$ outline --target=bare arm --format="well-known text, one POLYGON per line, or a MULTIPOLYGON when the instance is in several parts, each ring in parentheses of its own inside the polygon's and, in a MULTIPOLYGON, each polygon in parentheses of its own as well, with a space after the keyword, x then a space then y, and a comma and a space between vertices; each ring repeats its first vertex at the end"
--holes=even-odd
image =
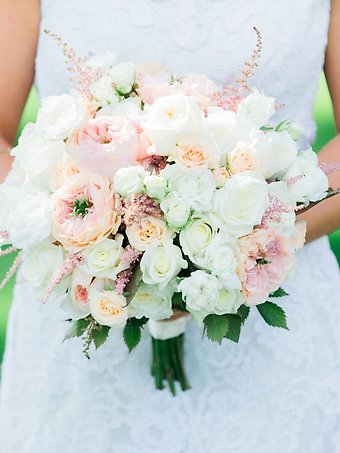
MULTIPOLYGON (((331 94, 338 134, 335 138, 324 147, 319 154, 319 159, 320 163, 331 163, 340 162, 340 0, 332 0, 332 5, 328 44, 326 54, 325 72, 329 89, 331 94)), ((340 195, 337 196, 322 203, 315 208, 307 212, 304 217, 307 221, 307 241, 311 241, 340 228, 340 195)), ((336 172, 329 176, 329 182, 331 187, 335 189, 340 187, 340 172, 336 172)))
POLYGON ((40 11, 39 0, 1 0, 0 5, 0 59, 1 63, 0 82, 0 183, 4 180, 11 166, 11 157, 3 151, 13 145, 21 115, 34 78, 34 62, 36 51, 39 29, 40 11))

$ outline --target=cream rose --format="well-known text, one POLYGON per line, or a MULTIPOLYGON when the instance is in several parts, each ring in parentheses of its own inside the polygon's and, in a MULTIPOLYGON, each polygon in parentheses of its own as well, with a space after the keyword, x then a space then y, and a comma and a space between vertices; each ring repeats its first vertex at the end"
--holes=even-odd
POLYGON ((89 295, 89 304, 90 312, 93 317, 99 324, 111 327, 124 327, 128 318, 128 311, 126 305, 126 299, 121 295, 119 295, 113 291, 99 291, 94 288, 90 288, 89 295))
POLYGON ((174 234, 173 230, 169 229, 166 224, 164 220, 150 216, 146 216, 140 224, 132 224, 126 228, 126 233, 130 243, 136 250, 141 251, 145 251, 151 246, 155 244, 160 244, 167 240, 172 238, 174 234))
POLYGON ((256 89, 254 89, 251 94, 242 100, 238 107, 237 114, 237 119, 242 123, 248 123, 253 124, 257 129, 267 124, 270 119, 275 113, 275 98, 268 97, 261 93, 256 89))
POLYGON ((181 269, 186 269, 188 265, 187 261, 183 259, 181 249, 173 244, 169 241, 167 241, 162 244, 155 245, 147 249, 143 255, 140 264, 144 283, 151 285, 158 285, 160 290, 161 290, 167 286, 173 278, 177 276, 181 269))
POLYGON ((170 284, 166 286, 160 292, 158 286, 152 285, 146 285, 145 283, 141 282, 134 297, 128 306, 128 311, 129 317, 135 317, 138 319, 145 317, 154 320, 162 320, 171 317, 173 313, 172 306, 172 299, 174 292, 173 285, 170 284))
POLYGON ((142 166, 129 166, 118 169, 115 174, 113 181, 116 192, 121 196, 129 198, 136 193, 141 192, 144 187, 144 179, 148 174, 142 166))
POLYGON ((169 158, 174 161, 179 165, 185 168, 194 169, 207 168, 214 169, 218 167, 220 162, 221 154, 215 143, 207 139, 194 136, 192 137, 188 136, 180 140, 172 151, 169 158))
POLYGON ((240 237, 251 232, 254 226, 260 223, 263 216, 269 205, 268 185, 262 176, 256 172, 242 172, 228 179, 223 187, 215 192, 213 200, 213 217, 216 225, 224 231, 236 237, 240 237))
POLYGON ((160 175, 153 174, 149 174, 144 178, 145 192, 146 194, 152 198, 161 199, 166 195, 168 189, 167 185, 167 181, 160 175))
POLYGON ((216 183, 216 187, 219 188, 220 188, 224 185, 226 181, 230 176, 228 170, 224 167, 220 167, 222 168, 214 169, 212 173, 216 183))
POLYGON ((228 154, 227 159, 228 167, 231 173, 235 174, 246 171, 251 171, 257 169, 257 165, 258 159, 256 151, 252 145, 245 142, 239 142, 236 148, 228 154))
POLYGON ((160 206, 164 214, 165 218, 167 222, 170 227, 175 229, 179 229, 185 226, 189 219, 191 214, 191 210, 190 206, 180 195, 175 192, 169 194, 161 201, 160 206))

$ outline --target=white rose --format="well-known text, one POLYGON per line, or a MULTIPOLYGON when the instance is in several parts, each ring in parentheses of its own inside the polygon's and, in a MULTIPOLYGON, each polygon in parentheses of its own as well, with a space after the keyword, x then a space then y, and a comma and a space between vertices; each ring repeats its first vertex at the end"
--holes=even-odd
POLYGON ((127 62, 129 63, 121 63, 114 66, 110 69, 110 76, 112 81, 116 87, 121 93, 125 94, 130 92, 134 83, 135 83, 136 75, 135 67, 134 63, 127 62))
POLYGON ((116 172, 113 179, 115 190, 118 194, 124 197, 130 197, 134 194, 142 191, 144 184, 144 179, 148 174, 142 166, 129 166, 127 167, 119 168, 116 172))
POLYGON ((304 133, 304 128, 302 124, 298 122, 291 123, 289 120, 284 120, 276 127, 276 131, 280 132, 283 131, 287 131, 291 137, 294 141, 297 141, 301 139, 304 133))
POLYGON ((56 246, 49 243, 44 243, 26 251, 24 254, 24 260, 22 266, 22 277, 34 287, 42 287, 46 286, 56 269, 63 263, 64 255, 62 247, 56 246))
POLYGON ((296 160, 286 173, 284 177, 285 180, 290 180, 300 176, 302 177, 290 186, 289 189, 296 202, 301 202, 305 204, 323 199, 326 195, 329 185, 328 179, 324 172, 319 168, 317 155, 311 150, 302 151, 298 156, 296 160))
POLYGON ((156 321, 166 319, 172 316, 173 312, 172 307, 172 298, 174 293, 174 289, 172 285, 168 285, 160 291, 158 286, 152 285, 146 285, 145 283, 141 282, 134 297, 128 306, 128 311, 129 317, 135 317, 139 319, 146 317, 156 321))
POLYGON ((144 254, 141 260, 140 265, 143 276, 144 283, 151 285, 158 285, 160 290, 164 289, 170 282, 173 278, 177 276, 181 269, 186 269, 188 265, 187 261, 183 259, 181 249, 173 244, 169 241, 168 241, 161 244, 156 245, 147 249, 144 254))
POLYGON ((8 227, 7 226, 8 220, 10 213, 16 206, 22 194, 21 190, 16 186, 8 183, 4 183, 0 185, 0 231, 7 231, 8 227))
POLYGON ((260 137, 256 143, 255 146, 258 151, 261 160, 260 163, 263 162, 262 166, 264 165, 268 170, 266 173, 262 172, 265 178, 269 178, 278 173, 282 174, 293 164, 297 157, 297 146, 295 142, 286 131, 280 132, 271 131, 260 135, 260 137))
POLYGON ((214 275, 218 276, 224 287, 230 289, 241 289, 241 284, 237 274, 237 270, 239 263, 239 256, 240 252, 235 238, 219 232, 210 242, 206 248, 205 261, 206 268, 210 270, 214 275))
POLYGON ((211 220, 207 217, 201 217, 195 216, 187 227, 180 232, 180 243, 184 253, 195 264, 200 267, 205 267, 205 253, 210 243, 216 234, 216 229, 211 220))
POLYGON ((271 198, 271 205, 277 199, 284 207, 289 212, 284 212, 280 213, 280 221, 278 222, 270 221, 266 223, 268 227, 276 229, 281 233, 285 235, 291 235, 294 230, 295 223, 296 219, 296 215, 294 211, 296 204, 294 197, 286 183, 282 181, 272 182, 274 183, 269 184, 268 189, 269 194, 271 198))
POLYGON ((95 67, 97 69, 104 71, 106 71, 111 68, 115 63, 117 58, 117 54, 113 52, 107 52, 105 53, 93 56, 87 60, 87 63, 91 66, 95 67))
POLYGON ((93 317, 99 324, 111 327, 124 327, 128 317, 128 311, 126 305, 126 300, 124 296, 118 294, 113 291, 99 291, 92 287, 89 292, 89 302, 90 312, 93 317))
POLYGON ((160 206, 164 214, 165 218, 167 222, 172 228, 177 229, 182 228, 187 223, 189 219, 191 214, 191 210, 190 206, 180 195, 175 192, 169 194, 161 201, 160 206))
POLYGON ((114 239, 106 239, 92 246, 85 248, 82 255, 85 263, 83 267, 84 271, 88 273, 89 275, 97 277, 114 279, 119 272, 128 268, 130 266, 124 265, 119 261, 124 250, 122 244, 124 238, 121 234, 117 234, 114 239))
POLYGON ((162 172, 162 176, 166 178, 168 182, 169 192, 176 192, 195 210, 199 212, 205 211, 211 209, 211 202, 216 186, 215 180, 212 174, 208 169, 204 169, 192 171, 188 169, 185 169, 176 164, 167 166, 162 172))
POLYGON ((8 220, 8 229, 13 245, 18 248, 27 249, 43 242, 51 233, 52 215, 52 211, 49 197, 47 192, 38 191, 36 192, 29 192, 20 199, 14 209, 10 214, 8 220))
POLYGON ((171 239, 174 235, 174 231, 166 226, 165 221, 159 218, 150 216, 145 216, 142 220, 140 224, 135 223, 131 225, 126 228, 126 232, 129 242, 136 250, 140 251, 144 251, 155 244, 159 244, 171 239))
POLYGON ((77 99, 70 95, 65 94, 60 96, 52 96, 44 98, 38 112, 36 126, 47 139, 56 140, 62 140, 68 137, 81 123, 84 119, 85 113, 77 99))
POLYGON ((154 149, 150 149, 150 152, 159 155, 168 155, 174 147, 179 139, 189 133, 197 134, 200 131, 202 123, 202 113, 197 104, 192 98, 181 95, 172 95, 159 98, 151 105, 147 112, 147 116, 143 128, 151 142, 154 144, 154 149))
POLYGON ((118 102, 113 103, 113 102, 109 105, 103 105, 105 106, 96 113, 96 118, 101 117, 115 116, 126 117, 134 119, 139 122, 142 122, 145 115, 141 107, 141 100, 138 96, 130 98, 121 100, 118 102))
POLYGON ((48 189, 51 174, 59 162, 63 158, 65 151, 65 144, 61 141, 51 141, 42 136, 33 123, 26 126, 22 136, 20 137, 18 145, 12 150, 12 154, 15 158, 15 164, 24 175, 24 182, 33 184, 42 189, 48 189))
POLYGON ((218 315, 229 314, 236 314, 241 305, 244 304, 244 300, 240 291, 238 290, 229 290, 223 289, 219 291, 219 299, 217 304, 214 308, 213 313, 218 315))
POLYGON ((161 175, 151 174, 145 177, 144 181, 145 189, 145 193, 152 198, 161 199, 166 195, 167 191, 167 181, 161 175))
MULTIPOLYGON (((98 105, 103 107, 107 105, 116 104, 119 102, 119 98, 112 85, 111 79, 109 75, 105 75, 90 85, 90 91, 94 99, 98 104, 98 105)), ((101 113, 99 116, 103 115, 101 113)))
POLYGON ((260 223, 263 216, 269 205, 268 185, 260 173, 254 172, 242 172, 228 179, 223 187, 215 192, 213 200, 213 216, 217 226, 226 232, 234 236, 239 237, 252 232, 254 226, 260 223))
POLYGON ((261 127, 268 123, 269 119, 274 115, 275 111, 275 98, 265 96, 264 94, 259 92, 257 89, 254 89, 251 94, 241 101, 238 107, 237 114, 237 118, 241 123, 252 124, 257 128, 261 127))
POLYGON ((176 145, 171 152, 168 160, 176 162, 180 166, 194 170, 205 168, 215 169, 219 167, 221 156, 221 152, 215 143, 207 137, 195 134, 191 136, 189 135, 184 137, 177 142, 176 145))
POLYGON ((183 299, 186 303, 186 308, 201 325, 206 316, 213 313, 219 302, 219 294, 222 286, 219 280, 214 276, 200 270, 199 270, 192 273, 190 277, 183 279, 180 283, 178 289, 182 292, 183 299))

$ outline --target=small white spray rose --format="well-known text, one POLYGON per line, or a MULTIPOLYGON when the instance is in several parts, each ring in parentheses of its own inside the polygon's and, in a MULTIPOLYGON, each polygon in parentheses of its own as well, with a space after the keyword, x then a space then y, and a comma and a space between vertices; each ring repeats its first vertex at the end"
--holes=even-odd
POLYGON ((179 229, 185 226, 189 219, 191 214, 191 210, 190 206, 180 195, 175 192, 169 194, 161 201, 160 206, 164 214, 165 218, 167 222, 170 227, 175 229, 179 229))
POLYGON ((172 298, 174 293, 174 289, 173 285, 169 284, 163 289, 161 291, 157 285, 146 285, 145 283, 141 282, 134 297, 128 306, 128 311, 129 317, 135 317, 138 319, 145 317, 156 321, 166 319, 172 316, 173 312, 172 307, 172 298))

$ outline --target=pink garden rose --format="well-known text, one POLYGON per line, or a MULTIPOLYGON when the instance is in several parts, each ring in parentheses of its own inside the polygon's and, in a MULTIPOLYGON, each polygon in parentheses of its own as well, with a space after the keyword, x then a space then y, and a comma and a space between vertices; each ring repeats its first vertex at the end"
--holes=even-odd
POLYGON ((293 267, 295 262, 295 251, 291 239, 281 235, 276 230, 266 229, 258 229, 252 233, 239 239, 239 243, 242 259, 242 265, 239 271, 242 283, 242 287, 243 294, 246 300, 246 305, 250 306, 262 303, 266 301, 270 293, 275 292, 287 278, 293 267))
POLYGON ((93 244, 112 234, 116 233, 121 221, 119 210, 120 206, 119 198, 114 192, 112 185, 109 180, 99 175, 79 173, 68 178, 63 186, 53 195, 52 200, 54 209, 53 220, 53 235, 66 249, 79 250, 91 244, 93 244))
POLYGON ((87 172, 95 172, 112 180, 115 171, 119 168, 131 165, 136 165, 139 161, 147 156, 146 149, 150 144, 145 137, 142 128, 134 121, 129 118, 116 116, 112 117, 107 117, 103 116, 89 120, 68 139, 67 146, 67 151, 71 159, 80 171, 87 172))

